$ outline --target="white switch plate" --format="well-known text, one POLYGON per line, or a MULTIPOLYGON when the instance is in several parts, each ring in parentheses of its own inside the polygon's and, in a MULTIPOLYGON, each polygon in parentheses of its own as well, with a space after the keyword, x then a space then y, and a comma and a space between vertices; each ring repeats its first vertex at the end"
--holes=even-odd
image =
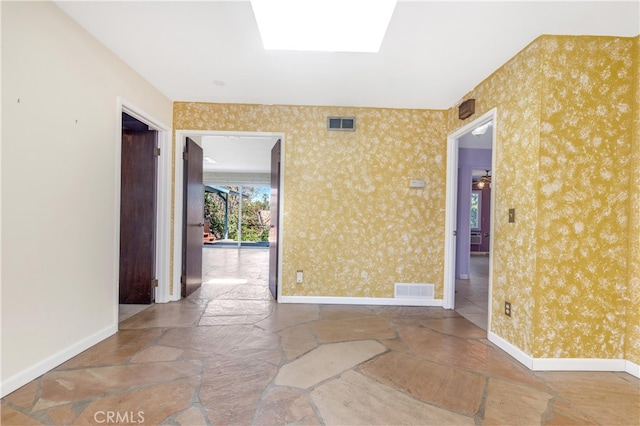
POLYGON ((296 274, 296 282, 298 283, 302 283, 303 281, 303 272, 302 270, 298 270, 296 274))
POLYGON ((423 180, 410 180, 410 188, 421 188, 425 187, 425 181, 423 180))

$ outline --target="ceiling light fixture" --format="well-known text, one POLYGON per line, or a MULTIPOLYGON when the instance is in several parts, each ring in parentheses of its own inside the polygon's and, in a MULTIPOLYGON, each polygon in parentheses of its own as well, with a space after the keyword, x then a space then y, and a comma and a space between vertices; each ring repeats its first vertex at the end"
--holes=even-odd
POLYGON ((489 170, 486 170, 486 175, 482 176, 473 182, 476 184, 477 188, 482 189, 484 188, 487 183, 491 189, 491 177, 489 174, 489 170))
POLYGON ((477 137, 478 137, 485 134, 492 123, 490 122, 488 122, 484 124, 479 126, 472 130, 471 134, 477 137))
POLYGON ((355 52, 378 53, 396 4, 396 0, 268 0, 250 0, 265 49, 270 50, 320 51, 343 52, 355 52))
POLYGON ((202 158, 204 163, 215 164, 218 162, 209 157, 206 156, 202 158))

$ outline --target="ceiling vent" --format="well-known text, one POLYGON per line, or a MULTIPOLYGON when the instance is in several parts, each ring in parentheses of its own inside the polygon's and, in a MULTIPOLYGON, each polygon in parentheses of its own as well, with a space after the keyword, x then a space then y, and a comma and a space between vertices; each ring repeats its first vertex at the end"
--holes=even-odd
POLYGON ((355 117, 328 117, 328 122, 327 127, 329 131, 355 131, 356 120, 355 117))

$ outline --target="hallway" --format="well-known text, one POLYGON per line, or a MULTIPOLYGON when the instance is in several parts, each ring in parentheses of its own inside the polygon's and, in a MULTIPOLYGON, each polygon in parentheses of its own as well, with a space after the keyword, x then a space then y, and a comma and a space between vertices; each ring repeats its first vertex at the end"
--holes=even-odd
POLYGON ((488 296, 489 264, 489 255, 474 255, 472 254, 470 258, 470 279, 456 279, 455 311, 468 320, 482 329, 486 331, 488 326, 488 296))
POLYGON ((178 302, 154 305, 119 324, 121 331, 2 399, 2 425, 47 424, 99 424, 111 413, 127 419, 125 423, 179 425, 252 425, 305 424, 314 425, 404 424, 418 425, 553 424, 639 425, 640 405, 638 394, 640 380, 624 373, 531 372, 485 339, 487 333, 453 311, 439 308, 276 304, 267 291, 268 249, 205 248, 204 286, 186 299, 178 302))

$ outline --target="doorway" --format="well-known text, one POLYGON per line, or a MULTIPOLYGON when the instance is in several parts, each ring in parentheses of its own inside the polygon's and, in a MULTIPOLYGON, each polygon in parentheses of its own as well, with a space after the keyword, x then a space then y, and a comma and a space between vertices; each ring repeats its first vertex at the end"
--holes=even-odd
POLYGON ((496 108, 449 135, 447 147, 447 192, 445 230, 445 277, 443 308, 456 309, 456 279, 469 280, 467 284, 471 284, 471 279, 477 280, 484 274, 486 299, 482 300, 482 290, 478 288, 466 293, 476 306, 466 307, 468 314, 476 314, 475 322, 482 324, 485 331, 490 329, 491 311, 490 313, 493 238, 490 231, 493 227, 493 214, 489 213, 486 235, 478 220, 483 218, 476 216, 472 235, 472 213, 478 214, 483 210, 472 212, 473 197, 483 201, 482 194, 478 192, 478 183, 482 177, 488 175, 482 186, 490 186, 488 205, 494 205, 495 184, 492 180, 496 170, 495 166, 496 108), (473 272, 471 258, 471 242, 478 243, 478 232, 480 232, 480 241, 486 238, 489 255, 484 259, 473 259, 473 272), (486 321, 480 318, 486 311, 486 321), (484 260, 488 265, 482 266, 484 260))
MULTIPOLYGON (((178 141, 188 137, 196 141, 203 151, 202 165, 204 194, 203 233, 200 240, 202 255, 202 286, 213 284, 226 285, 235 278, 228 276, 229 271, 224 260, 235 270, 256 268, 255 257, 258 251, 266 251, 261 256, 278 264, 280 251, 277 240, 272 245, 271 238, 275 228, 275 236, 281 239, 281 230, 277 226, 282 212, 275 213, 271 210, 273 193, 278 204, 282 202, 281 181, 277 184, 275 192, 271 190, 272 149, 278 140, 283 139, 281 134, 242 132, 178 131, 177 135, 178 141), (269 253, 275 248, 275 255, 269 253), (220 276, 216 275, 216 270, 220 271, 220 276)), ((176 168, 176 190, 184 185, 179 181, 183 173, 176 168)), ((239 270, 237 281, 255 281, 239 270)), ((184 195, 176 191, 176 206, 180 205, 184 195)), ((277 151, 277 166, 279 176, 282 151, 277 151)), ((266 269, 256 276, 268 277, 269 271, 268 264, 266 269)), ((176 209, 176 222, 184 220, 176 209)), ((279 294, 276 290, 274 298, 279 294)))
POLYGON ((157 132, 141 121, 122 111, 121 160, 120 221, 119 291, 119 304, 123 305, 128 304, 147 305, 155 302, 156 264, 156 240, 157 196, 157 132))
POLYGON ((116 226, 115 245, 117 262, 114 266, 115 274, 115 296, 121 301, 121 290, 124 290, 125 304, 114 305, 115 317, 118 321, 135 313, 153 302, 160 303, 168 301, 169 267, 169 258, 171 166, 169 127, 123 99, 117 98, 118 119, 121 132, 117 135, 116 154, 117 209, 115 214, 116 226), (137 166, 130 155, 129 148, 139 151, 145 151, 152 154, 151 160, 146 163, 153 169, 146 168, 148 182, 136 188, 141 194, 130 193, 134 188, 125 176, 133 169, 135 174, 137 166), (135 200, 139 196, 147 201, 145 219, 131 217, 140 214, 136 201, 133 208, 127 197, 131 197, 135 200), (143 240, 139 248, 126 242, 122 244, 121 234, 130 235, 143 240), (136 261, 138 257, 144 258, 145 267, 144 274, 149 275, 143 280, 136 276, 139 268, 136 261), (140 289, 132 289, 126 281, 130 279, 137 280, 145 286, 139 294, 134 294, 140 289), (137 144, 131 142, 145 140, 149 144, 144 148, 137 144), (136 299, 143 294, 146 300, 136 299), (135 220, 139 221, 140 225, 135 225, 135 220), (144 246, 144 251, 136 251, 144 246), (146 290, 149 283, 150 291, 146 290), (153 170, 149 176, 149 170, 153 170), (128 228, 133 228, 124 232, 128 228))

